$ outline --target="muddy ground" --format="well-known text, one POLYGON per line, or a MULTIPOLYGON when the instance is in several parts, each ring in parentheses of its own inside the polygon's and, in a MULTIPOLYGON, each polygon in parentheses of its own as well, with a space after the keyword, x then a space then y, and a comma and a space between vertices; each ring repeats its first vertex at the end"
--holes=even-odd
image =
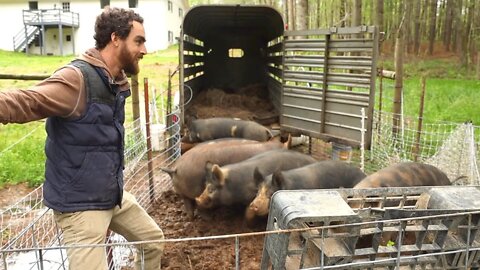
MULTIPOLYGON (((209 216, 205 217, 196 215, 192 221, 183 210, 183 203, 179 197, 172 189, 163 193, 155 203, 151 215, 163 230, 167 239, 176 239, 194 237, 203 237, 224 235, 264 231, 266 226, 266 219, 257 220, 254 224, 248 226, 243 217, 243 208, 219 208, 208 212, 209 216)), ((162 261, 162 269, 235 269, 235 237, 222 239, 190 241, 167 243, 165 248, 164 257, 162 261)), ((240 269, 259 269, 264 239, 263 235, 239 238, 239 261, 240 269)))
MULTIPOLYGON (((208 215, 196 215, 192 221, 183 210, 183 202, 173 190, 168 190, 161 195, 154 205, 151 215, 164 231, 166 238, 171 239, 215 236, 264 231, 266 226, 266 218, 257 220, 254 224, 247 225, 244 219, 244 207, 232 208, 219 208, 207 212, 208 215)), ((246 120, 256 120, 260 117, 278 117, 274 111, 274 107, 267 98, 267 91, 264 85, 250 85, 232 93, 219 89, 207 89, 199 93, 191 102, 185 118, 192 116, 196 118, 225 117, 234 117, 246 120)), ((178 242, 174 243, 167 243, 162 264, 164 269, 235 269, 235 237, 221 239, 178 242)), ((262 235, 257 236, 241 237, 239 243, 239 263, 241 269, 259 269, 264 239, 262 235)))

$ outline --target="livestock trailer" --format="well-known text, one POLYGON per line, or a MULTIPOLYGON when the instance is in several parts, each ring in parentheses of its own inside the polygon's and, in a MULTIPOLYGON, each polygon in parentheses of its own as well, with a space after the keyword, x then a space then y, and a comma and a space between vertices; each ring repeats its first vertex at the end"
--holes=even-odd
POLYGON ((179 95, 182 106, 181 120, 184 124, 191 117, 206 118, 198 104, 211 105, 216 102, 224 104, 226 112, 215 111, 210 107, 210 117, 226 116, 225 113, 232 112, 236 106, 245 107, 245 103, 253 103, 246 113, 232 116, 254 120, 263 124, 278 128, 283 132, 298 134, 359 147, 362 143, 368 148, 370 144, 374 101, 378 39, 378 31, 374 26, 342 27, 296 31, 287 31, 281 14, 270 6, 218 5, 204 5, 191 8, 185 16, 181 28, 179 43, 179 95), (232 97, 242 96, 246 98, 239 102, 234 102, 232 97), (266 100, 269 104, 253 101, 257 98, 266 100), (253 113, 250 108, 261 109, 253 113))

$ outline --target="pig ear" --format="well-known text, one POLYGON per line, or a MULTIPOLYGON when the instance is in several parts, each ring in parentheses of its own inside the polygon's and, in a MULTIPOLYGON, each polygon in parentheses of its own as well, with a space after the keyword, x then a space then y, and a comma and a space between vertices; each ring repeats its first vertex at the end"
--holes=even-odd
POLYGON ((212 168, 214 164, 210 161, 206 161, 205 166, 206 171, 212 171, 212 168))
POLYGON ((258 168, 257 166, 254 170, 254 181, 257 187, 261 182, 265 181, 264 180, 264 176, 263 175, 258 168))
POLYGON ((283 145, 285 149, 290 149, 292 146, 292 137, 290 133, 289 132, 287 140, 283 145))
POLYGON ((216 184, 223 186, 225 182, 225 177, 222 170, 221 169, 217 164, 213 164, 211 170, 211 171, 213 174, 212 180, 213 179, 215 183, 216 184))
POLYGON ((283 185, 284 181, 284 177, 282 172, 280 171, 275 171, 272 176, 272 187, 275 187, 277 189, 281 189, 283 185))
POLYGON ((169 174, 172 179, 174 177, 172 176, 176 173, 176 169, 172 169, 165 167, 161 167, 163 168, 159 168, 163 171, 169 174))
POLYGON ((208 161, 205 164, 205 170, 207 180, 210 176, 211 179, 212 173, 212 168, 214 164, 212 162, 208 161))
POLYGON ((267 141, 271 140, 274 136, 270 130, 269 129, 265 129, 267 130, 265 131, 267 136, 267 141))
POLYGON ((197 116, 191 115, 187 120, 186 124, 188 128, 191 128, 193 123, 193 120, 194 122, 197 118, 195 117, 197 116))

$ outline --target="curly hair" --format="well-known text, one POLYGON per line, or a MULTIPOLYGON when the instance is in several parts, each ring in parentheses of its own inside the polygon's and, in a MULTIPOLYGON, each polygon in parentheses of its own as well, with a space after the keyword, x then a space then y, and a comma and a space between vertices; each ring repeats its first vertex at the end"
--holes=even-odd
POLYGON ((111 34, 114 33, 123 40, 126 39, 130 32, 134 21, 141 23, 143 23, 143 18, 132 10, 128 10, 121 8, 114 8, 106 7, 102 13, 97 16, 95 24, 95 32, 94 36, 95 42, 95 46, 97 49, 101 49, 105 48, 107 44, 111 41, 111 34))

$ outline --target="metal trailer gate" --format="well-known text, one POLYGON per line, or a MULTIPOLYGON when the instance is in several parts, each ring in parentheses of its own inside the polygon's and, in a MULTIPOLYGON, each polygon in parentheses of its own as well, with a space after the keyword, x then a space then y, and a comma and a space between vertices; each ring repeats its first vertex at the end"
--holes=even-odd
POLYGON ((313 137, 340 142, 354 146, 358 146, 364 141, 366 149, 370 147, 375 91, 375 86, 378 38, 378 30, 374 27, 360 26, 347 28, 335 28, 301 31, 286 31, 284 42, 283 69, 283 83, 281 121, 282 129, 291 132, 299 132, 313 137), (362 118, 366 118, 367 127, 362 127, 362 118))
POLYGON ((471 269, 480 266, 480 236, 478 232, 480 224, 480 186, 444 186, 442 187, 412 187, 390 188, 324 190, 285 190, 275 193, 272 197, 266 231, 272 232, 266 236, 263 251, 261 269, 297 269, 301 268, 316 269, 471 269))

